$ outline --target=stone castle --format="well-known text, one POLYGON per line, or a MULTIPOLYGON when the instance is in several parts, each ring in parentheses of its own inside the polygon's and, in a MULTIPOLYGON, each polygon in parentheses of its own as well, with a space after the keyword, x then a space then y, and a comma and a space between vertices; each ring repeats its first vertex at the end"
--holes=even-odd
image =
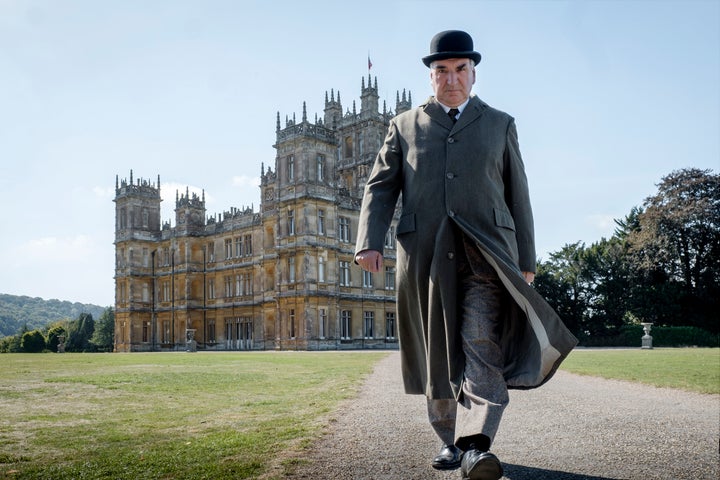
POLYGON ((160 175, 156 183, 145 179, 116 179, 115 350, 119 352, 199 349, 212 350, 301 350, 397 348, 397 328, 395 316, 395 242, 393 226, 386 237, 384 272, 373 274, 361 270, 353 261, 355 235, 364 185, 392 117, 411 108, 411 94, 397 92, 395 111, 388 110, 385 101, 380 112, 377 79, 362 78, 359 114, 354 103, 344 114, 339 92, 325 93, 324 117, 308 122, 305 103, 300 123, 286 118, 284 129, 277 114, 275 169, 261 165, 259 211, 232 208, 216 216, 207 216, 204 195, 175 193, 175 227, 161 220, 160 175))

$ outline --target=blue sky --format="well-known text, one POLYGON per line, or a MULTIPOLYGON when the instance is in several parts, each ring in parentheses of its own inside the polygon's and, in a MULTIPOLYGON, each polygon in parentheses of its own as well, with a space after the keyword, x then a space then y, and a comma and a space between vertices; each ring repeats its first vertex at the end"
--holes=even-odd
POLYGON ((114 195, 115 177, 162 178, 163 221, 173 220, 175 190, 206 191, 208 214, 259 203, 258 178, 261 164, 274 166, 276 115, 301 117, 303 102, 307 102, 308 116, 322 115, 326 90, 340 91, 344 109, 357 102, 370 55, 382 100, 393 110, 397 91, 408 90, 416 106, 431 93, 428 72, 419 59, 428 53, 430 38, 440 30, 461 29, 470 32, 483 56, 474 90, 484 101, 515 116, 535 210, 537 248, 541 258, 575 241, 590 243, 613 234, 613 218, 621 218, 655 191, 661 177, 677 169, 693 167, 720 171, 720 1, 364 1, 354 2, 190 1, 0 0, 0 201, 4 207, 0 245, 0 292, 108 305, 114 302, 113 275, 114 195))

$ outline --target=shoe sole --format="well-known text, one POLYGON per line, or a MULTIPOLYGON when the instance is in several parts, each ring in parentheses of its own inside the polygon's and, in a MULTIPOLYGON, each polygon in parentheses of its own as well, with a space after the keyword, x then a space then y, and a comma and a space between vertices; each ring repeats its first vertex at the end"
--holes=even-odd
POLYGON ((461 461, 456 462, 458 463, 450 464, 439 464, 431 463, 431 465, 434 469, 438 470, 447 471, 455 470, 461 467, 461 461))
POLYGON ((463 475, 462 480, 499 480, 503 475, 503 469, 498 459, 492 457, 483 460, 474 465, 470 471, 463 475))

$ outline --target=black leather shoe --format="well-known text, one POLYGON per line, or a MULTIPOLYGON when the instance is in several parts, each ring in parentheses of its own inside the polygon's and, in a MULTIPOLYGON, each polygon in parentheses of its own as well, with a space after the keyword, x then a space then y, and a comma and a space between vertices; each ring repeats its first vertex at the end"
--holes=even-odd
POLYGON ((440 470, 454 470, 460 467, 463 453, 459 448, 454 445, 444 445, 437 456, 433 460, 431 464, 433 468, 440 470))
POLYGON ((461 476, 463 480, 498 480, 503 476, 503 471, 499 459, 491 453, 482 451, 475 449, 471 449, 464 453, 461 464, 461 476))

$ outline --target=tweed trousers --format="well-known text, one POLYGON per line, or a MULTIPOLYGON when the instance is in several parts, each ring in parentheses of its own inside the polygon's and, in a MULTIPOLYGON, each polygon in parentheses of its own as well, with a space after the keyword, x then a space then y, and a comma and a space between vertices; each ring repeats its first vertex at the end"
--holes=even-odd
POLYGON ((481 444, 480 449, 488 449, 498 429, 503 412, 509 401, 508 391, 503 372, 503 355, 500 345, 500 335, 503 319, 509 307, 510 298, 494 269, 489 265, 477 247, 463 234, 458 232, 457 252, 458 296, 458 311, 461 316, 461 330, 462 350, 465 357, 464 376, 460 401, 453 399, 427 399, 429 421, 436 433, 444 444, 454 444, 466 451, 472 443, 481 444))

